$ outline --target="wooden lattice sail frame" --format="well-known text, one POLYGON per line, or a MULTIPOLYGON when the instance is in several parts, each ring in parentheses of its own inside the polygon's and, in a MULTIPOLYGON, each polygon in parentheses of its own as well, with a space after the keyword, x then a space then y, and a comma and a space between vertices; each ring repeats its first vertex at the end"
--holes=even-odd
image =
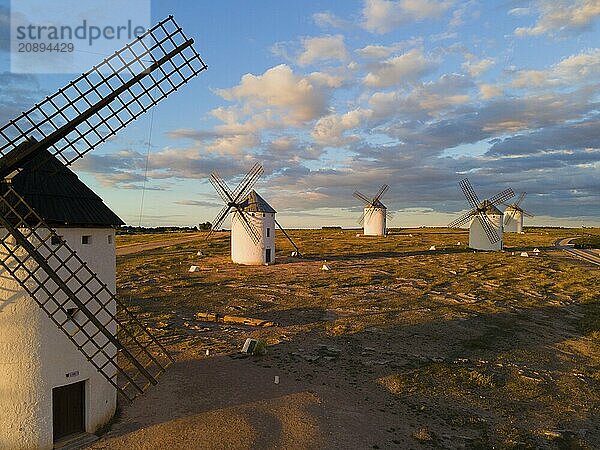
POLYGON ((8 233, 0 242, 1 250, 0 265, 10 274, 86 358, 124 398, 131 400, 153 385, 173 360, 164 347, 120 301, 78 255, 11 185, 12 175, 35 158, 36 164, 43 165, 53 156, 68 167, 208 67, 173 18, 169 16, 96 66, 1 128, 0 133, 0 226, 8 233), (75 320, 70 311, 75 306, 81 319, 75 320), (38 158, 43 153, 48 157, 38 158))

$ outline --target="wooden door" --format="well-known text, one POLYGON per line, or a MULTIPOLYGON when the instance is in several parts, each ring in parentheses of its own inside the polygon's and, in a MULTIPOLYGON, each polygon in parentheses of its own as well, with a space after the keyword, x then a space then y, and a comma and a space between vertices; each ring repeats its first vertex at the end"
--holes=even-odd
POLYGON ((272 249, 268 248, 266 250, 266 262, 269 263, 271 262, 271 250, 272 249))
POLYGON ((66 436, 85 431, 85 418, 84 414, 85 406, 85 382, 84 381, 60 387, 54 388, 52 392, 53 416, 53 435, 55 441, 66 436))

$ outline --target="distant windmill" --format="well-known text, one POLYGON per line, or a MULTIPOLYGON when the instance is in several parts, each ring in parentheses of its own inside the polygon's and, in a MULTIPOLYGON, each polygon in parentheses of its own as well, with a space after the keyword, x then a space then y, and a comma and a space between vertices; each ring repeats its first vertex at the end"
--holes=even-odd
POLYGON ((507 189, 484 201, 480 201, 468 179, 464 179, 460 181, 460 186, 463 192, 473 209, 463 215, 448 225, 451 228, 458 228, 470 221, 469 236, 469 247, 477 250, 498 251, 503 248, 503 213, 495 206, 511 198, 515 195, 512 189, 507 189))
POLYGON ((524 216, 530 217, 534 217, 533 215, 522 208, 521 205, 527 193, 522 192, 519 197, 514 203, 510 204, 506 204, 506 209, 504 213, 504 232, 510 232, 523 233, 523 228, 524 216))
POLYGON ((110 420, 116 410, 117 392, 130 401, 151 386, 174 360, 153 335, 116 296, 115 229, 123 222, 67 166, 81 158, 207 68, 178 24, 170 16, 102 62, 0 128, 0 344, 0 446, 4 448, 53 448, 57 440, 86 432, 93 432, 110 420))
POLYGON ((287 233, 275 218, 276 211, 252 188, 263 173, 263 167, 256 162, 235 190, 231 191, 217 171, 210 174, 210 182, 226 204, 212 222, 212 227, 207 239, 211 236, 214 231, 220 229, 228 214, 232 211, 231 244, 231 258, 234 263, 249 265, 257 265, 275 262, 275 226, 279 227, 299 255, 300 251, 287 233))
POLYGON ((390 187, 385 183, 373 198, 370 199, 366 196, 358 191, 353 192, 353 196, 364 204, 364 210, 358 223, 363 225, 363 234, 367 236, 385 236, 387 231, 387 220, 391 220, 394 216, 388 212, 386 207, 381 201, 381 199, 390 187))

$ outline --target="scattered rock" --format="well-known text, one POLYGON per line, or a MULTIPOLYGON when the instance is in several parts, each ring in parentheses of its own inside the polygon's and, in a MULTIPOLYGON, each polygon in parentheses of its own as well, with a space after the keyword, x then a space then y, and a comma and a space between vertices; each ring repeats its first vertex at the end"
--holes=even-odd
POLYGON ((561 437, 563 435, 560 432, 552 430, 547 430, 543 431, 543 433, 544 436, 549 439, 557 439, 561 437))

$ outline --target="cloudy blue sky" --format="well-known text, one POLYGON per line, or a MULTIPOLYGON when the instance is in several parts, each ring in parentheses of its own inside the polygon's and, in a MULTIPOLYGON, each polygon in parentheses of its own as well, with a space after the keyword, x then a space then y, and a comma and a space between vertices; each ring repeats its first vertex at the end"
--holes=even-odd
MULTIPOLYGON (((139 224, 146 163, 148 170, 141 223, 145 225, 191 225, 212 219, 222 205, 206 178, 216 168, 233 185, 255 160, 263 163, 266 171, 256 189, 278 210, 280 222, 291 228, 331 225, 355 226, 361 210, 351 194, 356 189, 370 195, 386 182, 391 188, 383 202, 396 214, 391 226, 444 225, 467 207, 457 182, 467 175, 482 198, 509 187, 529 193, 524 206, 537 216, 529 223, 559 225, 600 224, 600 0, 479 1, 475 0, 353 0, 335 1, 227 0, 152 2, 153 22, 173 13, 210 68, 149 113, 76 165, 75 169, 128 224, 139 224)), ((0 0, 0 118, 3 123, 68 82, 74 75, 18 75, 9 73, 7 45, 8 5, 0 0)))

